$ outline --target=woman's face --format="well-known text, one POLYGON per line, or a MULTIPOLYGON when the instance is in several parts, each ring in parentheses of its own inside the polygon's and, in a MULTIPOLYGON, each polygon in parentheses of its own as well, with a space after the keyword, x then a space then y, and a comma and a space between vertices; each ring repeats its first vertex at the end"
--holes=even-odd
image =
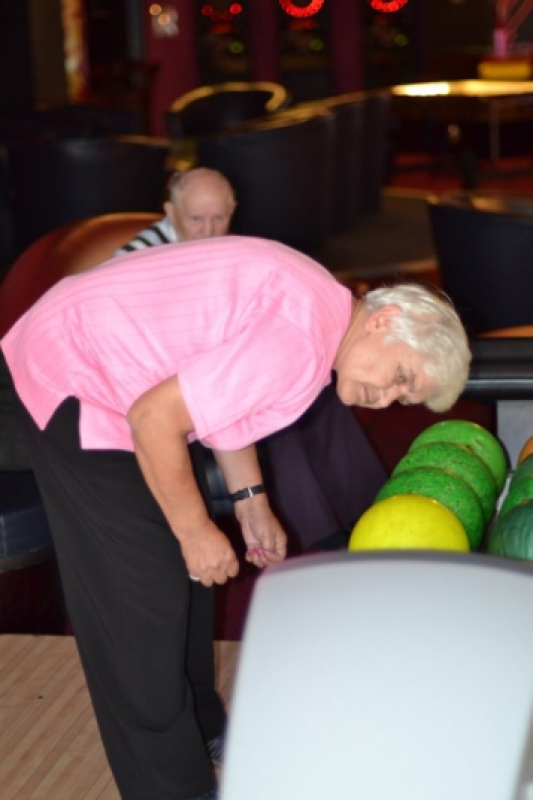
POLYGON ((396 401, 406 404, 415 404, 422 403, 431 397, 434 387, 425 373, 423 357, 406 344, 399 342, 385 344, 384 340, 388 331, 388 327, 378 327, 370 330, 351 346, 337 365, 337 393, 343 404, 361 406, 371 408, 384 408, 396 401))

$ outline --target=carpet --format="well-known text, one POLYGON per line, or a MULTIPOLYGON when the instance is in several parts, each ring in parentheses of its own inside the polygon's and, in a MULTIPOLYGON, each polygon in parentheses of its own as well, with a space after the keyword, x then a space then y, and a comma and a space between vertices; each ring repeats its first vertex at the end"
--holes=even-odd
MULTIPOLYGON (((395 157, 387 184, 389 189, 412 190, 427 193, 441 194, 443 192, 462 188, 461 174, 456 161, 450 158, 437 160, 423 154, 412 153, 410 154, 400 154, 395 157)), ((495 165, 484 158, 479 161, 477 188, 510 194, 533 195, 533 161, 531 157, 513 158, 501 158, 495 165)))
POLYGON ((365 280, 372 280, 405 274, 417 274, 433 266, 435 262, 435 253, 432 240, 425 192, 390 187, 383 190, 380 211, 361 216, 349 231, 330 237, 328 241, 314 257, 343 280, 349 278, 365 280))

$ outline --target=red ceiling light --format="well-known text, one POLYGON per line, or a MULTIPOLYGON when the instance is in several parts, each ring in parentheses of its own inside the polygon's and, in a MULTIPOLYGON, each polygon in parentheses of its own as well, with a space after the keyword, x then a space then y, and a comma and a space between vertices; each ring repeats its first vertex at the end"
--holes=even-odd
POLYGON ((384 13, 393 13, 398 11, 407 4, 408 0, 368 0, 369 3, 374 10, 384 13))
POLYGON ((321 9, 324 4, 324 0, 310 0, 301 4, 293 2, 290 0, 279 0, 279 3, 283 11, 290 16, 297 18, 301 18, 310 17, 317 13, 321 9))

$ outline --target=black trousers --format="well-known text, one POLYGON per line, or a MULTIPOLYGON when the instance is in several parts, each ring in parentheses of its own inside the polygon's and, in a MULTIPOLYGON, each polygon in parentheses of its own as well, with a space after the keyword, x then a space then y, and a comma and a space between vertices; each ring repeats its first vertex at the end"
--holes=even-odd
POLYGON ((226 721, 222 704, 214 688, 213 637, 213 591, 190 581, 178 544, 144 480, 133 454, 121 451, 81 451, 78 432, 79 403, 71 397, 60 406, 43 433, 23 409, 32 462, 52 530, 67 605, 103 742, 123 800, 190 800, 208 791, 215 781, 204 743, 222 732, 226 721))

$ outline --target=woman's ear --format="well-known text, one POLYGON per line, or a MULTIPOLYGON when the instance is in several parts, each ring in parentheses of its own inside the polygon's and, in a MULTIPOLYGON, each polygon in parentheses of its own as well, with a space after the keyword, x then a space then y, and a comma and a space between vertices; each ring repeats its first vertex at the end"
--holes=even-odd
POLYGON ((398 305, 391 304, 382 307, 370 313, 366 321, 365 326, 366 330, 370 332, 385 332, 389 329, 392 318, 402 311, 398 305))

